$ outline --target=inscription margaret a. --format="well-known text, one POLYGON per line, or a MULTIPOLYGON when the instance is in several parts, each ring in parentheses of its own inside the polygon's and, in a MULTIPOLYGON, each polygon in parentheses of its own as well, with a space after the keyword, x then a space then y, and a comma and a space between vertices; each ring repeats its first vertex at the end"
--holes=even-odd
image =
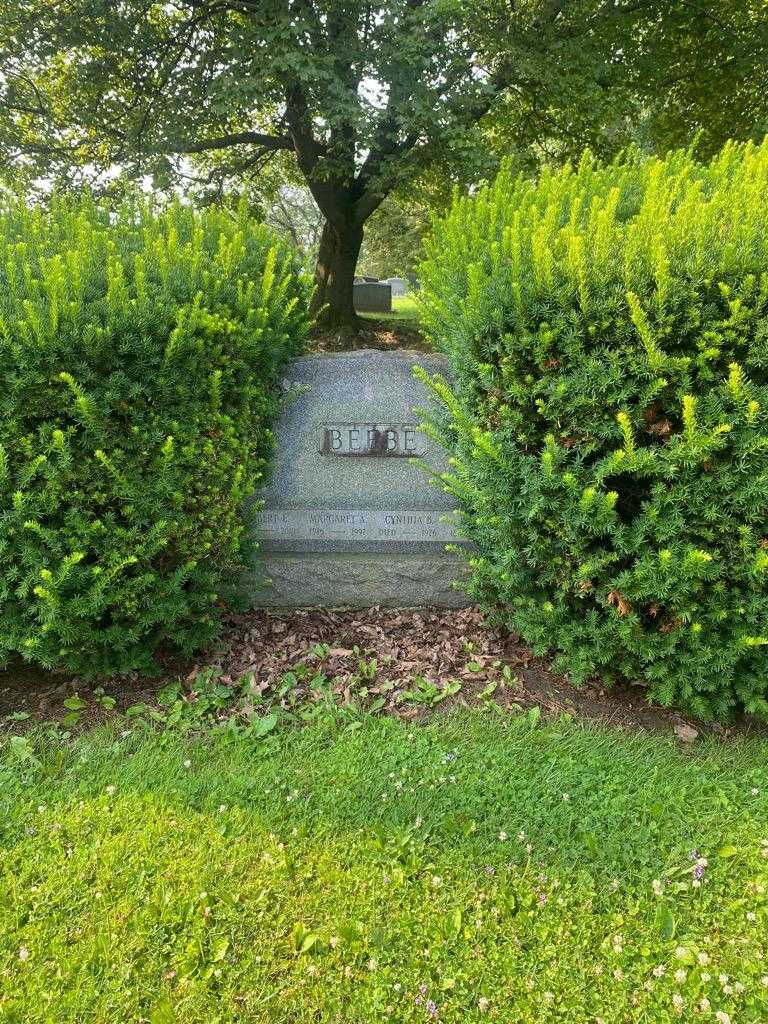
POLYGON ((421 510, 382 511, 377 510, 291 509, 266 509, 259 513, 257 519, 258 532, 263 540, 292 540, 305 541, 320 540, 421 542, 464 543, 457 534, 455 523, 442 512, 421 510))
POLYGON ((427 453, 426 437, 416 423, 333 422, 320 424, 319 454, 346 457, 360 457, 409 458, 422 457, 427 453))

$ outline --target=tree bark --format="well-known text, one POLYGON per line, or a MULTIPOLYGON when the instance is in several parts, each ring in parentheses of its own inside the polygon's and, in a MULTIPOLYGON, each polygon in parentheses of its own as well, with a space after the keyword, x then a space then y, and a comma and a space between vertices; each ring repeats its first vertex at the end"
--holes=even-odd
POLYGON ((317 318, 320 325, 327 328, 357 331, 360 325, 353 303, 353 285, 356 267, 363 239, 363 226, 353 219, 346 222, 325 222, 321 236, 315 274, 315 290, 311 311, 317 318))

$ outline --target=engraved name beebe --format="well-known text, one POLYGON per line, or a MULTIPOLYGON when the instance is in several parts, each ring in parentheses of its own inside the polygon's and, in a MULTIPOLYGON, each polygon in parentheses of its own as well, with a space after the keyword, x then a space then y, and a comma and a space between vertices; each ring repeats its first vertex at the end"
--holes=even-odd
POLYGON ((315 540, 358 540, 460 542, 454 525, 444 513, 418 510, 394 511, 368 510, 341 510, 293 509, 289 510, 263 510, 258 517, 259 531, 263 539, 308 541, 315 540))
POLYGON ((423 457, 427 451, 426 437, 416 423, 331 422, 320 424, 319 454, 343 457, 363 457, 406 458, 423 457))

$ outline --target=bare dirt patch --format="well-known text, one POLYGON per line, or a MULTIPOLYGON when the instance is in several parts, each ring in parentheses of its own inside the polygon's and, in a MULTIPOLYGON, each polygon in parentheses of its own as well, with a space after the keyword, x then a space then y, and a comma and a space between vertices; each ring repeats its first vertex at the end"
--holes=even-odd
POLYGON ((724 738, 734 734, 766 733, 765 727, 743 719, 726 726, 703 723, 648 703, 643 686, 625 684, 607 689, 595 683, 579 688, 551 671, 545 659, 535 657, 524 643, 500 631, 487 628, 480 610, 399 610, 373 608, 344 611, 317 609, 284 611, 256 610, 231 617, 218 645, 192 661, 166 658, 156 678, 134 675, 88 682, 72 676, 36 671, 18 665, 0 673, 0 722, 19 731, 39 722, 62 721, 67 713, 64 700, 76 692, 87 702, 77 728, 114 717, 136 703, 155 704, 158 691, 170 681, 182 679, 193 698, 195 677, 204 667, 215 667, 222 683, 233 685, 250 674, 254 691, 268 697, 276 692, 284 674, 303 664, 311 670, 298 688, 308 700, 315 699, 309 681, 315 672, 323 672, 339 701, 377 702, 381 711, 409 719, 422 719, 448 706, 493 704, 513 714, 535 707, 550 715, 567 714, 622 730, 674 734, 684 743, 710 732, 724 738), (105 710, 99 702, 99 689, 116 700, 115 709, 105 710), (425 699, 414 698, 413 693, 426 694, 425 699))
POLYGON ((335 352, 366 348, 387 351, 402 349, 409 349, 421 352, 432 352, 432 348, 423 336, 419 328, 417 320, 399 319, 375 319, 366 317, 361 319, 361 327, 357 334, 341 331, 317 331, 311 338, 308 347, 308 352, 335 352))

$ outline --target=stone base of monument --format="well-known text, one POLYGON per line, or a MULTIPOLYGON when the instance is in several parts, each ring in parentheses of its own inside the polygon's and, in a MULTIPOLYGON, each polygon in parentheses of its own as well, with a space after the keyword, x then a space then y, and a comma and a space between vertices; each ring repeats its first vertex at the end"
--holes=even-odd
POLYGON ((466 594, 455 585, 467 576, 466 564, 457 557, 424 554, 415 556, 355 553, 283 555, 266 553, 259 560, 259 571, 267 574, 267 580, 252 579, 253 604, 262 607, 318 606, 333 607, 421 607, 425 606, 460 607, 469 603, 466 594))
POLYGON ((260 497, 263 507, 254 520, 259 550, 249 582, 249 597, 256 606, 399 607, 426 605, 453 607, 470 603, 461 585, 467 578, 466 562, 446 546, 465 544, 456 532, 454 502, 416 460, 438 473, 446 467, 444 453, 419 427, 417 408, 426 406, 430 398, 412 373, 417 362, 430 372, 447 373, 444 358, 403 351, 363 351, 302 357, 293 362, 285 381, 285 405, 276 427, 276 459, 271 483, 260 497))

